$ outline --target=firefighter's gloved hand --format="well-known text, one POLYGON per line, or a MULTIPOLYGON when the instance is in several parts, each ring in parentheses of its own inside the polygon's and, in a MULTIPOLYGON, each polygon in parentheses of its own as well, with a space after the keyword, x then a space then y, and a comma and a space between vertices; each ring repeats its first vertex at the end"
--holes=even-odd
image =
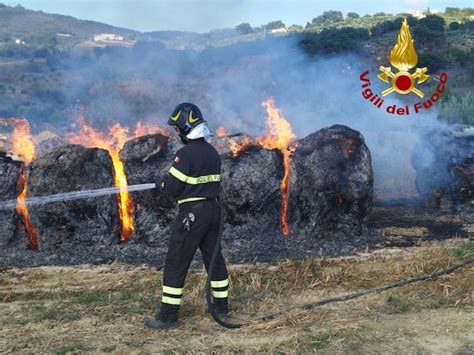
POLYGON ((162 178, 157 179, 156 186, 153 190, 152 188, 152 192, 155 197, 160 197, 158 196, 163 195, 165 187, 166 182, 166 178, 164 177, 160 177, 162 178))
POLYGON ((192 213, 188 213, 186 217, 185 217, 182 222, 183 225, 183 229, 187 231, 188 232, 190 231, 193 223, 194 223, 195 219, 195 215, 192 213))

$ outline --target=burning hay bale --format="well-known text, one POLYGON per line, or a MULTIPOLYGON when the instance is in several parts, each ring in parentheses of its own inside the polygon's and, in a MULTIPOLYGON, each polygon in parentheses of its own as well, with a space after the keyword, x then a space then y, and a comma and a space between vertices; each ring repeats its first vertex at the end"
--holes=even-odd
MULTIPOLYGON (((334 126, 315 133, 299 141, 292 138, 282 142, 267 136, 254 138, 246 136, 219 137, 211 139, 222 159, 222 197, 225 213, 223 248, 233 261, 270 260, 274 258, 299 257, 319 253, 321 249, 330 254, 348 252, 357 246, 358 241, 352 237, 364 234, 365 217, 369 211, 372 197, 373 178, 369 152, 360 133, 344 126, 334 126)), ((113 259, 136 263, 148 262, 160 265, 164 263, 170 224, 177 211, 175 202, 154 190, 130 193, 132 232, 127 239, 122 239, 123 226, 119 210, 123 208, 121 193, 105 197, 30 206, 31 222, 38 232, 39 251, 32 260, 28 252, 16 256, 11 253, 1 261, 7 264, 71 264, 83 262, 102 262, 113 259)), ((32 161, 28 168, 28 197, 43 196, 65 192, 117 186, 116 172, 123 172, 126 184, 159 183, 168 170, 181 143, 162 134, 150 134, 128 140, 120 150, 105 148, 88 148, 78 145, 60 146, 32 161)), ((11 198, 13 193, 6 195, 0 199, 11 198)))
POLYGON ((326 238, 329 232, 335 232, 343 236, 352 236, 362 234, 366 218, 369 214, 372 201, 373 189, 373 173, 371 163, 371 156, 362 136, 359 132, 342 125, 335 125, 316 132, 299 141, 294 158, 295 180, 291 189, 290 219, 292 228, 301 234, 317 238, 326 238))
MULTIPOLYGON (((84 261, 94 262, 94 257, 104 261, 113 251, 113 246, 117 244, 119 229, 116 198, 114 195, 101 197, 31 206, 30 211, 33 224, 38 230, 40 247, 40 251, 53 251, 59 262, 75 263, 79 261, 84 261)), ((44 155, 31 163, 28 169, 28 176, 29 196, 44 196, 78 190, 86 190, 113 186, 112 167, 111 158, 105 150, 88 148, 78 145, 67 145, 44 155)))
MULTIPOLYGON (((154 182, 158 184, 167 172, 171 162, 177 149, 177 144, 161 134, 154 134, 140 137, 128 141, 120 152, 120 157, 124 164, 124 168, 127 178, 128 184, 140 184, 146 182, 154 182)), ((156 188, 154 191, 144 191, 135 193, 133 196, 135 207, 135 231, 131 243, 145 243, 148 245, 164 244, 164 239, 160 236, 169 232, 169 225, 174 215, 173 210, 175 203, 172 199, 160 193, 156 188)))
POLYGON ((451 212, 457 211, 468 221, 474 222, 474 131, 472 127, 458 127, 433 131, 426 134, 417 145, 412 156, 412 163, 417 172, 416 183, 417 189, 427 205, 433 208, 451 212))
MULTIPOLYGON (((0 152, 0 196, 4 199, 16 199, 19 193, 18 188, 18 183, 23 166, 23 163, 13 160, 3 152, 0 152)), ((19 247, 19 238, 17 238, 17 229, 15 225, 20 222, 14 217, 16 216, 15 211, 0 211, 0 220, 2 221, 0 224, 0 248, 7 248, 12 246, 19 247)))

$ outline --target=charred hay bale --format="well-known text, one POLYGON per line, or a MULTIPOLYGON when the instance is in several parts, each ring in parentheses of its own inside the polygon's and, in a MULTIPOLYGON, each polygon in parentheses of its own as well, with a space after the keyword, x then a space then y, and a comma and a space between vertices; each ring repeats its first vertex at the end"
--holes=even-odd
POLYGON ((268 150, 258 147, 252 147, 235 157, 230 154, 222 155, 222 192, 227 223, 233 226, 245 224, 255 231, 254 227, 260 229, 264 222, 265 228, 278 225, 278 216, 281 203, 280 186, 283 175, 283 168, 281 154, 275 150, 268 150))
POLYGON ((457 126, 429 131, 418 142, 412 155, 412 164, 416 171, 416 186, 422 198, 429 207, 449 211, 456 211, 469 220, 474 220, 474 128, 467 126, 457 126))
MULTIPOLYGON (((123 162, 128 184, 156 183, 158 185, 168 170, 173 160, 177 147, 168 137, 160 134, 153 134, 144 136, 128 141, 124 146, 120 153, 120 157, 123 162)), ((175 203, 172 198, 166 196, 159 191, 159 189, 136 192, 132 194, 135 208, 135 233, 130 243, 144 243, 151 246, 157 246, 164 243, 162 236, 168 234, 170 224, 175 213, 175 203)))
POLYGON ((324 237, 325 233, 334 231, 342 235, 359 235, 364 232, 365 221, 371 206, 373 194, 373 174, 370 151, 365 144, 363 136, 357 131, 342 125, 334 125, 311 134, 305 138, 298 141, 292 165, 294 180, 291 181, 290 204, 290 228, 310 237, 324 237))
MULTIPOLYGON (((33 225, 38 229, 40 251, 52 251, 52 258, 59 263, 63 260, 69 264, 86 261, 91 262, 107 260, 112 251, 113 245, 117 244, 119 235, 119 220, 117 206, 117 197, 113 195, 70 201, 58 202, 35 206, 31 206, 30 212, 33 225)), ((103 188, 113 186, 113 168, 111 159, 107 151, 95 148, 88 148, 78 145, 66 145, 44 155, 38 159, 33 161, 28 168, 28 178, 29 196, 45 196, 65 192, 103 188)))
MULTIPOLYGON (((23 168, 23 163, 18 161, 13 160, 4 153, 0 151, 0 200, 11 200, 17 198, 20 191, 18 191, 18 184, 22 168, 23 168)), ((19 244, 19 237, 17 239, 16 226, 19 221, 16 217, 15 210, 11 209, 12 210, 0 210, 0 249, 5 248, 19 244)), ((22 241, 27 245, 26 239, 22 241)))

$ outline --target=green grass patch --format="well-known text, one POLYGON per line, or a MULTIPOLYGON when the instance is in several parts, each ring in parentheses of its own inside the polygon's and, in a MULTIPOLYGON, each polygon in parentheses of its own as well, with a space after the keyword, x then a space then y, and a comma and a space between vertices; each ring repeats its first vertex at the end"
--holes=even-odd
POLYGON ((101 352, 107 353, 111 353, 115 351, 117 347, 114 345, 110 346, 104 347, 101 349, 101 352))
POLYGON ((458 258, 463 257, 474 257, 474 243, 469 243, 463 246, 458 246, 448 249, 448 253, 453 256, 458 258))
POLYGON ((308 336, 308 341, 311 348, 315 350, 321 350, 326 348, 330 343, 331 338, 331 334, 327 332, 323 333, 317 334, 312 334, 308 336))
POLYGON ((137 340, 131 340, 127 342, 126 341, 127 346, 132 347, 130 348, 138 349, 142 347, 143 343, 141 341, 137 340))
POLYGON ((77 342, 72 344, 62 347, 58 349, 54 352, 56 355, 62 355, 79 353, 85 351, 90 351, 91 349, 81 342, 77 342))
POLYGON ((388 295, 386 299, 386 305, 388 306, 390 313, 398 314, 405 313, 407 312, 413 308, 413 304, 407 301, 401 299, 392 295, 388 295))
POLYGON ((464 248, 459 247, 455 247, 449 250, 452 255, 456 257, 460 257, 463 256, 465 251, 464 248))
POLYGON ((111 294, 109 291, 99 290, 92 290, 94 291, 89 291, 78 293, 76 293, 75 298, 76 303, 88 305, 93 304, 103 304, 108 302, 111 294))
POLYGON ((49 320, 54 321, 72 321, 80 319, 80 315, 75 311, 67 308, 59 304, 55 304, 50 306, 47 306, 43 304, 33 304, 29 306, 29 311, 34 312, 30 321, 35 323, 49 320))

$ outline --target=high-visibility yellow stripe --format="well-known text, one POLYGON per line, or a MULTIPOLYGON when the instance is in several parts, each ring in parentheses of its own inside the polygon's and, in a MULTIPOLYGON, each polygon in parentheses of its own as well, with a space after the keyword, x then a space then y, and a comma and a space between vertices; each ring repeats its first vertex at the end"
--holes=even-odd
POLYGON ((212 294, 214 298, 227 298, 228 296, 228 291, 212 291, 212 294))
POLYGON ((195 185, 214 182, 219 182, 221 177, 221 175, 219 174, 215 174, 196 177, 192 177, 184 174, 174 167, 171 167, 169 171, 170 174, 179 180, 183 182, 188 184, 195 185))
POLYGON ((178 288, 166 286, 163 286, 163 292, 168 294, 177 295, 182 295, 183 293, 183 288, 178 288))
POLYGON ((229 285, 229 279, 224 279, 226 280, 218 281, 211 281, 211 285, 214 289, 215 288, 225 287, 229 285))
POLYGON ((180 305, 181 303, 181 298, 175 298, 164 296, 162 298, 162 302, 165 303, 173 305, 180 305))
POLYGON ((177 201, 179 205, 186 202, 190 202, 204 200, 207 198, 201 197, 192 197, 190 198, 182 199, 177 201))

